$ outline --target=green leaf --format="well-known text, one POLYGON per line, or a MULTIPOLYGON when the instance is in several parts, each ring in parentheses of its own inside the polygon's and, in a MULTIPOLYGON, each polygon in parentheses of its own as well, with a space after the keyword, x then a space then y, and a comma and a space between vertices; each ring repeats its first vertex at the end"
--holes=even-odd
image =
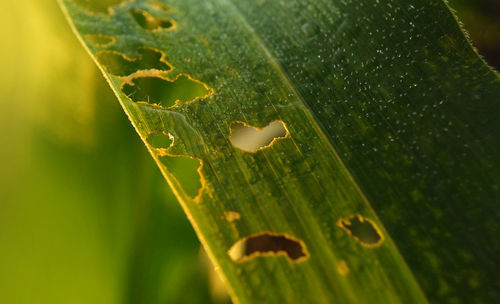
POLYGON ((359 303, 492 302, 500 296, 500 281, 494 269, 500 262, 497 238, 500 224, 499 115, 500 79, 473 50, 447 6, 441 0, 379 1, 304 0, 274 1, 187 0, 122 2, 103 13, 101 6, 81 5, 78 1, 60 0, 75 31, 98 64, 126 112, 180 202, 204 246, 223 277, 235 302, 245 303, 359 303), (115 42, 105 47, 88 38, 103 34, 115 42), (176 167, 170 162, 177 158, 189 166, 176 167), (159 134, 165 136, 165 141, 151 140, 159 134))

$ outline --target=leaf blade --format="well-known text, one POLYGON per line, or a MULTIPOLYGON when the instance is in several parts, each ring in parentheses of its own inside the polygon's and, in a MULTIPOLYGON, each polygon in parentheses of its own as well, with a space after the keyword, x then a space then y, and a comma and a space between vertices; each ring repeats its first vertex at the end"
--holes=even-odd
MULTIPOLYGON (((448 233, 447 224, 457 225, 460 215, 437 226, 436 221, 450 205, 428 200, 439 188, 431 184, 441 177, 450 178, 458 169, 452 166, 438 166, 438 178, 433 179, 430 161, 424 162, 427 168, 418 172, 426 178, 415 178, 412 172, 425 155, 415 151, 409 139, 418 139, 430 156, 440 152, 431 146, 438 140, 424 135, 436 126, 446 128, 436 119, 428 119, 426 128, 419 129, 411 113, 422 114, 422 106, 434 107, 425 100, 438 101, 464 83, 471 89, 468 95, 473 101, 477 93, 485 97, 490 107, 498 88, 498 77, 474 54, 443 3, 431 1, 380 9, 386 21, 392 14, 401 18, 399 36, 392 45, 396 50, 391 58, 383 47, 388 32, 372 37, 368 25, 385 30, 383 23, 373 23, 374 14, 361 4, 338 2, 315 2, 310 7, 299 1, 285 3, 260 2, 258 6, 239 2, 213 1, 204 3, 178 2, 173 5, 178 26, 173 32, 146 33, 132 23, 127 10, 137 4, 125 4, 116 8, 112 23, 95 25, 84 22, 90 16, 79 14, 77 8, 66 2, 80 32, 99 30, 120 37, 113 47, 129 55, 139 46, 153 47, 166 53, 174 69, 200 80, 214 88, 215 95, 172 110, 137 105, 120 92, 122 79, 105 74, 139 134, 144 140, 150 132, 161 129, 172 133, 177 142, 176 153, 201 159, 206 189, 198 205, 185 193, 182 186, 160 161, 155 147, 147 146, 179 199, 206 248, 222 269, 236 297, 242 302, 259 299, 327 302, 334 298, 342 302, 361 301, 426 302, 419 285, 433 299, 447 299, 449 291, 436 290, 433 285, 453 284, 455 292, 467 289, 472 297, 489 297, 467 281, 472 273, 455 274, 446 271, 468 263, 468 270, 492 277, 485 267, 472 267, 469 256, 478 256, 477 252, 466 252, 463 257, 447 256, 450 262, 436 256, 434 251, 424 251, 425 261, 421 261, 418 249, 426 248, 425 242, 434 243, 431 249, 440 248, 436 240, 445 241, 451 238, 433 234, 434 240, 428 237, 428 225, 448 233), (255 259, 246 264, 234 265, 225 252, 239 238, 263 231, 287 233, 304 240, 312 258, 303 264, 290 266, 284 258, 255 259), (276 118, 284 121, 291 134, 289 139, 275 142, 270 148, 251 154, 235 150, 228 141, 229 124, 234 121, 263 126, 276 118), (335 226, 336 220, 358 213, 374 221, 385 237, 383 245, 376 249, 364 248, 335 226), (456 76, 460 67, 444 64, 449 61, 462 67, 473 66, 483 76, 468 83, 466 77, 443 81, 430 98, 415 89, 426 84, 431 88, 439 82, 438 76, 456 76), (221 220, 224 211, 238 211, 243 218, 231 226, 221 220), (336 265, 346 261, 357 277, 335 274, 336 265), (451 34, 439 29, 424 35, 438 18, 443 17, 451 34), (413 134, 403 139, 393 122, 400 118, 410 125, 405 132, 413 134), (264 278, 283 289, 270 296, 269 290, 258 288, 264 278), (411 208, 395 211, 401 198, 412 203, 411 208), (427 39, 434 41, 416 52, 410 47, 427 39), (471 90, 486 79, 492 92, 481 87, 471 90), (433 271, 433 283, 425 285, 428 271, 433 271), (433 260, 448 265, 444 271, 433 265, 433 260), (396 235, 403 258, 389 235, 396 235), (420 11, 431 10, 437 12, 427 19, 420 11), (409 91, 415 105, 403 103, 409 91), (406 222, 413 224, 406 234, 400 231, 406 222), (367 70, 377 75, 375 81, 367 80, 367 70), (310 298, 297 298, 296 290, 306 293, 310 298), (422 224, 412 212, 426 215, 422 224), (418 284, 404 261, 409 261, 418 284), (289 29, 276 35, 283 24, 289 29), (304 11, 316 16, 313 23, 304 11), (445 70, 441 73, 435 71, 442 63, 445 70), (392 60, 398 61, 399 70, 391 65, 392 60), (412 234, 423 241, 410 241, 412 234), (392 111, 411 115, 392 115, 392 111), (423 196, 425 208, 419 207, 423 196), (455 52, 458 44, 464 51, 455 52), (337 18, 326 16, 330 11, 337 18), (206 16, 200 24, 199 16, 206 16), (357 40, 366 42, 353 45, 357 40)), ((468 104, 463 102, 446 110, 457 116, 453 123, 472 141, 463 113, 468 104)), ((485 136, 475 150, 483 153, 485 145, 498 152, 492 132, 484 132, 485 136)), ((485 131, 495 125, 494 115, 484 105, 477 117, 487 117, 485 131)), ((447 252, 465 248, 456 234, 447 252)), ((494 156, 485 160, 479 170, 498 163, 494 156)), ((444 135, 455 149, 461 142, 444 135)), ((440 191, 441 196, 450 196, 451 186, 440 191)), ((499 175, 489 169, 490 179, 497 180, 499 175)), ((494 235, 490 235, 480 242, 487 243, 494 235)), ((467 243, 476 242, 469 233, 467 243)), ((142 10, 148 7, 142 2, 138 2, 142 10)), ((445 153, 453 161, 452 150, 445 153)), ((472 222, 479 228, 477 215, 472 222)), ((490 263, 496 259, 487 257, 486 262, 490 263)))

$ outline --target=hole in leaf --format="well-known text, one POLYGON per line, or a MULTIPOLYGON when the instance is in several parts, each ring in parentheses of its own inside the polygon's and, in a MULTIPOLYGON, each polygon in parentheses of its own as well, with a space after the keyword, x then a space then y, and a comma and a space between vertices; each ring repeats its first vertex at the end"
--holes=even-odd
POLYGON ((158 10, 164 11, 165 12, 170 13, 173 11, 171 7, 159 1, 149 1, 148 4, 152 6, 154 8, 158 10))
POLYGON ((275 140, 286 138, 288 134, 285 124, 281 121, 272 121, 270 124, 263 128, 259 128, 248 125, 242 122, 233 122, 230 126, 230 133, 229 137, 233 146, 247 152, 254 152, 271 146, 275 140))
POLYGON ((170 148, 174 143, 174 137, 169 133, 162 131, 154 131, 148 135, 146 141, 153 147, 157 149, 161 149, 166 150, 170 148))
POLYGON ((131 83, 124 83, 122 90, 129 98, 135 102, 144 102, 152 104, 156 104, 166 108, 171 107, 179 103, 189 103, 198 99, 205 98, 213 92, 206 85, 185 75, 179 75, 175 80, 171 80, 157 76, 151 76, 139 77, 131 79, 131 83))
POLYGON ((373 221, 358 214, 356 214, 351 216, 347 219, 339 219, 336 225, 344 230, 355 239, 360 242, 363 246, 368 247, 376 247, 380 245, 383 241, 383 237, 380 231, 376 225, 373 221))
POLYGON ((198 159, 185 156, 174 156, 166 155, 164 156, 160 156, 160 161, 175 178, 183 189, 185 193, 193 199, 196 200, 201 193, 202 185, 202 178, 200 173, 202 166, 202 162, 198 159))
POLYGON ((175 29, 176 25, 175 20, 159 17, 153 17, 149 12, 139 9, 135 8, 130 10, 130 12, 135 21, 144 29, 149 31, 170 30, 175 29))
POLYGON ((240 214, 238 212, 234 211, 226 211, 228 212, 224 212, 224 216, 226 220, 226 221, 231 222, 235 221, 240 219, 240 214))
POLYGON ((228 254, 233 261, 237 262, 241 262, 261 256, 269 256, 284 255, 292 262, 303 262, 308 256, 305 246, 301 241, 284 234, 280 234, 268 232, 264 232, 246 237, 238 241, 228 250, 228 254))
POLYGON ((106 50, 98 52, 96 56, 100 64, 104 66, 109 73, 118 76, 124 76, 132 74, 140 70, 154 70, 167 71, 171 69, 171 67, 164 59, 163 53, 154 49, 146 47, 142 47, 137 52, 139 56, 135 59, 128 58, 125 54, 119 52, 106 50))
POLYGON ((100 47, 107 47, 111 45, 116 42, 116 38, 112 36, 99 34, 88 34, 84 36, 86 40, 95 46, 100 47))
POLYGON ((125 0, 73 0, 74 3, 86 10, 92 13, 101 14, 111 14, 111 7, 119 4, 123 2, 125 2, 125 0))

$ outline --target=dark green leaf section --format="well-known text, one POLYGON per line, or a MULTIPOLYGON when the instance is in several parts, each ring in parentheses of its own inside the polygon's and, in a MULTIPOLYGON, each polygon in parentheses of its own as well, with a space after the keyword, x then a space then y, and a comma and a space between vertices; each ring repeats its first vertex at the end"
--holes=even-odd
MULTIPOLYGON (((472 50, 449 11, 441 1, 263 1, 168 1, 171 11, 160 11, 143 0, 114 6, 110 15, 92 15, 69 0, 64 0, 64 7, 79 36, 100 34, 115 37, 117 41, 108 48, 132 58, 142 46, 163 52, 172 68, 160 76, 170 79, 187 75, 210 90, 210 94, 169 108, 134 102, 134 91, 123 93, 122 88, 131 80, 104 73, 142 139, 160 131, 173 136, 173 144, 166 150, 147 145, 191 221, 201 240, 227 282, 234 299, 242 303, 425 303, 427 299, 438 302, 490 302, 498 296, 498 276, 491 271, 499 262, 495 235, 500 217, 495 202, 499 201, 499 182, 498 98, 500 91, 499 79, 472 50), (303 243, 310 257, 294 265, 283 255, 258 257, 242 263, 234 263, 226 251, 241 238, 266 231, 285 234, 303 243), (253 154, 231 146, 228 127, 236 121, 253 126, 265 126, 276 120, 283 121, 290 135, 253 154), (352 218, 356 213, 367 219, 380 230, 382 243, 374 247, 366 246, 335 224, 341 219, 352 218), (191 169, 187 176, 200 176, 201 193, 193 199, 193 185, 160 161, 163 155, 188 157, 202 162, 197 172, 191 169), (147 11, 152 17, 174 20, 176 27, 167 31, 145 31, 129 12, 135 9, 147 11), (237 211, 242 217, 231 224, 223 219, 226 211, 237 211)), ((94 58, 102 48, 88 43, 87 47, 94 58)))
POLYGON ((468 304, 474 300, 490 303, 499 298, 500 282, 498 273, 491 270, 500 264, 498 234, 500 227, 500 139, 498 135, 500 128, 500 83, 497 75, 476 55, 442 1, 405 1, 332 1, 328 4, 288 1, 282 5, 272 1, 264 2, 261 7, 235 1, 238 11, 277 60, 317 120, 395 241, 419 282, 431 299, 441 302, 462 301, 468 304))

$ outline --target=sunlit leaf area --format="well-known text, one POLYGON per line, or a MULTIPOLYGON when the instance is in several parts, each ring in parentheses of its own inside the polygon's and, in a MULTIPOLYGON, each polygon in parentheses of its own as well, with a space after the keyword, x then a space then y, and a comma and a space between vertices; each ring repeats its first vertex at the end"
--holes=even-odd
MULTIPOLYGON (((443 36, 414 36, 428 44, 416 56, 422 63, 396 56, 388 69, 376 67, 385 55, 375 52, 373 62, 358 60, 372 51, 368 48, 341 49, 356 39, 335 33, 370 37, 398 31, 388 20, 409 17, 394 7, 406 1, 356 1, 367 17, 363 4, 383 3, 392 10, 372 29, 341 0, 213 0, 159 1, 30 0, 1 2, 0 21, 2 71, 0 86, 0 304, 24 304, 317 303, 500 303, 499 246, 500 230, 500 124, 500 82, 496 71, 500 66, 500 4, 493 0, 424 0, 426 17, 443 36), (453 91, 458 100, 429 100, 429 111, 415 114, 407 109, 420 93, 429 91, 429 99, 453 91), (408 107, 380 104, 349 107, 343 99, 384 98, 390 95, 408 107), (324 6, 333 19, 318 17, 298 26, 285 15, 301 9, 308 16, 324 6), (460 97, 462 82, 477 104, 476 112, 460 97), (324 97, 341 91, 342 100, 323 107, 324 97), (394 93, 411 82, 440 88, 406 87, 408 96, 394 93), (475 75, 454 75, 453 61, 461 63, 461 71, 474 71, 475 75), (320 58, 315 52, 340 60, 334 67, 320 58), (342 37, 338 49, 329 49, 330 37, 342 37), (451 7, 467 37, 457 27, 447 6, 451 7), (386 80, 400 72, 403 80, 391 84, 386 80), (351 81, 352 72, 366 83, 351 81), (427 77, 435 73, 449 79, 427 77), (373 75, 363 75, 368 65, 373 75), (335 21, 339 15, 350 22, 335 21), (409 134, 398 134, 408 126, 409 134), (394 140, 403 143, 395 149, 394 140)), ((397 35, 379 50, 405 48, 397 35)))

